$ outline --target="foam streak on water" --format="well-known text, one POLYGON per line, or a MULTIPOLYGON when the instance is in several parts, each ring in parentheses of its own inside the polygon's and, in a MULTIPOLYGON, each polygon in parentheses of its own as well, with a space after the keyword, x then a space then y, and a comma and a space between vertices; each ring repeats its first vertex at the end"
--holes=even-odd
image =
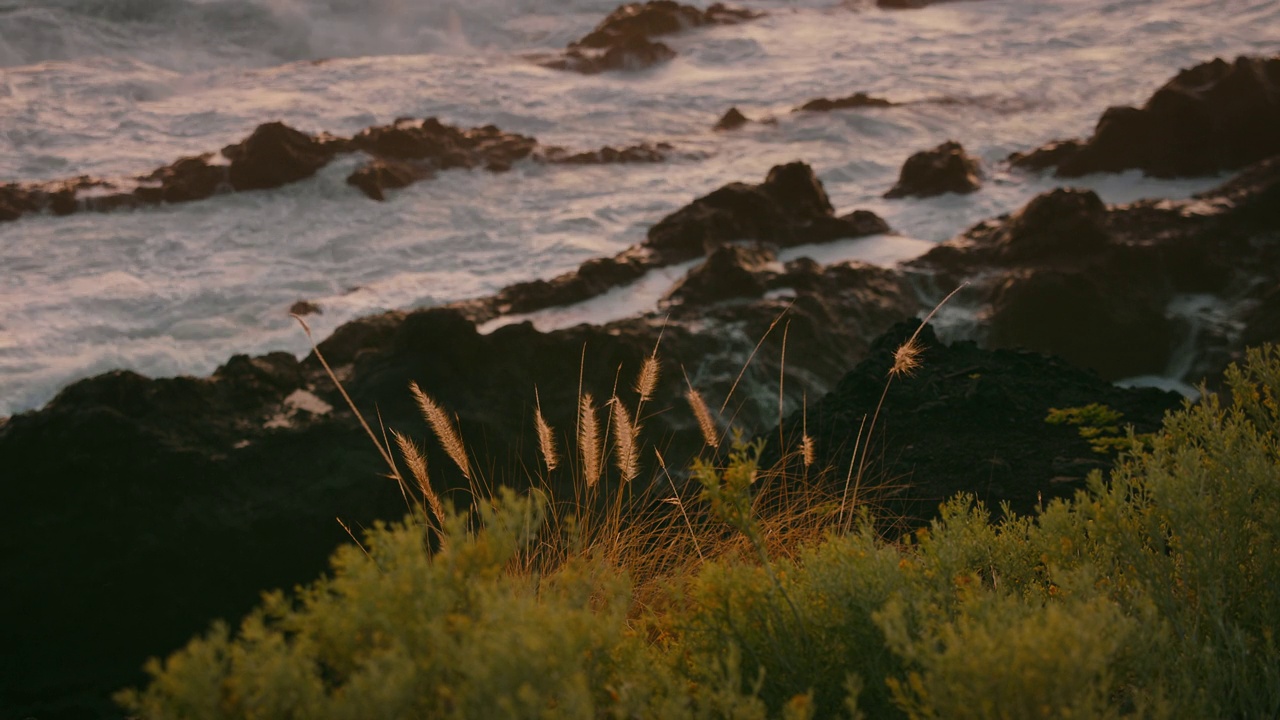
MULTIPOLYGON (((343 182, 359 158, 343 158, 312 179, 283 189, 118 214, 28 218, 0 225, 0 415, 37 407, 72 380, 120 366, 154 375, 205 374, 235 352, 306 351, 306 340, 285 313, 294 300, 310 298, 325 309, 311 322, 321 336, 343 321, 378 310, 430 305, 487 293, 517 280, 548 277, 636 242, 662 215, 729 181, 760 181, 771 165, 801 158, 815 167, 839 211, 873 209, 910 240, 940 242, 978 220, 1012 210, 1055 182, 1001 171, 999 159, 1056 137, 1084 135, 1107 105, 1139 103, 1178 69, 1215 57, 1277 52, 1280 4, 1258 0, 982 0, 889 14, 860 3, 770 0, 750 5, 772 13, 755 23, 695 31, 668 40, 681 56, 646 72, 585 77, 537 68, 520 55, 554 49, 589 30, 616 3, 601 0, 0 0, 0 182, 134 174, 239 140, 261 122, 279 119, 305 130, 346 134, 402 116, 430 116, 461 125, 491 124, 578 149, 665 139, 693 156, 661 165, 577 168, 518 165, 510 174, 452 171, 375 204, 343 182), (983 192, 921 201, 881 200, 907 155, 953 137, 991 168, 983 192), (949 99, 894 108, 799 116, 788 111, 806 99, 859 91, 899 101, 949 99), (753 117, 776 115, 780 124, 715 135, 708 129, 731 104, 753 117)), ((1214 180, 1158 182, 1129 174, 1080 180, 1114 203, 1146 196, 1184 197, 1214 180)), ((902 244, 880 257, 897 259, 902 244)))

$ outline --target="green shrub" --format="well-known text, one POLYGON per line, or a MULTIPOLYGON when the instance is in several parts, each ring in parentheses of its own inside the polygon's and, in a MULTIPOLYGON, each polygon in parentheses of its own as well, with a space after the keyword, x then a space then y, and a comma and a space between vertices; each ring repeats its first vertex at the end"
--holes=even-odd
POLYGON ((714 558, 700 565, 675 564, 658 595, 638 603, 626 573, 589 549, 552 563, 531 561, 564 525, 546 522, 543 498, 504 495, 469 515, 447 514, 438 550, 430 550, 424 528, 411 522, 374 527, 363 546, 344 547, 334 555, 332 575, 298 591, 294 600, 274 592, 233 634, 220 624, 166 661, 150 663, 151 685, 119 696, 126 707, 145 718, 399 718, 403 717, 730 718, 1274 718, 1280 716, 1280 546, 1280 350, 1266 347, 1226 374, 1229 400, 1210 396, 1168 417, 1162 430, 1121 457, 1108 480, 1095 472, 1088 489, 1069 501, 1053 501, 1035 518, 1007 516, 997 524, 971 497, 953 498, 929 527, 893 544, 877 537, 866 513, 852 531, 782 553, 758 502, 756 449, 737 445, 723 465, 696 464, 702 498, 680 501, 679 512, 700 501, 697 529, 685 514, 671 532, 700 533, 694 547, 714 558))

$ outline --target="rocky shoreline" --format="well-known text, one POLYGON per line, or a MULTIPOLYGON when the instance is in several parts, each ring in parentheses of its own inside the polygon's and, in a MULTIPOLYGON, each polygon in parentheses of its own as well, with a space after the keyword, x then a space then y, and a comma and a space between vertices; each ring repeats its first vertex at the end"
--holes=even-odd
MULTIPOLYGON (((822 464, 848 465, 850 437, 884 389, 892 354, 939 298, 967 283, 948 307, 951 331, 978 341, 942 343, 926 328, 922 370, 892 384, 876 445, 883 504, 893 516, 918 523, 936 502, 962 490, 1027 513, 1043 500, 1075 491, 1100 460, 1072 429, 1044 423, 1047 408, 1101 402, 1119 410, 1140 431, 1151 430, 1179 397, 1153 390, 1123 390, 1109 381, 1167 372, 1186 356, 1183 381, 1211 380, 1248 345, 1280 338, 1280 121, 1261 128, 1257 141, 1237 142, 1232 118, 1275 111, 1278 58, 1211 62, 1181 73, 1156 96, 1205 97, 1198 110, 1215 129, 1203 145, 1170 144, 1166 166, 1108 156, 1110 124, 1134 113, 1106 111, 1093 138, 1070 152, 1045 148, 1012 162, 1019 169, 1076 168, 1066 157, 1110 157, 1101 169, 1213 172, 1241 168, 1233 180, 1187 201, 1151 200, 1108 207, 1093 192, 1063 188, 1041 195, 1015 213, 986 221, 900 267, 777 259, 781 248, 892 232, 884 220, 862 209, 838 214, 810 166, 798 161, 776 167, 758 184, 732 182, 656 222, 642 243, 557 278, 514 285, 494 295, 444 307, 371 316, 346 324, 318 345, 362 413, 416 437, 426 432, 406 387, 414 381, 456 415, 471 450, 493 477, 522 478, 530 462, 534 395, 553 427, 570 429, 582 390, 634 404, 628 381, 651 353, 661 359, 660 407, 646 422, 646 436, 676 468, 702 448, 697 423, 676 401, 692 385, 723 411, 717 420, 769 438, 812 434, 822 464), (481 333, 480 324, 585 301, 679 263, 694 263, 656 308, 633 318, 542 333, 526 320, 481 333)), ((178 647, 215 617, 236 618, 256 602, 260 591, 310 580, 346 534, 333 515, 355 528, 404 514, 402 498, 317 358, 235 356, 207 378, 150 379, 122 370, 74 383, 41 409, 0 421, 0 519, 9 530, 0 542, 0 583, 19 590, 0 597, 0 644, 9 649, 0 668, 0 698, 25 714, 74 718, 106 712, 106 692, 138 680, 142 660, 178 647)), ((363 151, 372 158, 350 181, 372 198, 452 166, 500 170, 528 157, 553 162, 652 162, 672 150, 656 144, 575 154, 488 126, 464 130, 430 119, 375 127, 348 139, 308 135, 274 122, 220 154, 181 159, 118 194, 96 181, 0 187, 0 217, 193 200, 219 192, 274 187, 309 176, 340 152, 363 151)), ((915 187, 974 192, 979 170, 957 145, 936 148, 915 187)), ((464 486, 444 456, 428 443, 428 462, 446 494, 464 486)), ((1143 123, 1168 123, 1153 96, 1143 123)))

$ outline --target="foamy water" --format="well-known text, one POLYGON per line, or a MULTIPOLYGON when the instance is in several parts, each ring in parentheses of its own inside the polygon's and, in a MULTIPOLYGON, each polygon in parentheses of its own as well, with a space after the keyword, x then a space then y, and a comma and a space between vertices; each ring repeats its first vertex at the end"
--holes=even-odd
MULTIPOLYGON (((662 165, 555 167, 519 164, 508 174, 453 170, 375 203, 344 183, 359 157, 342 158, 310 180, 278 190, 223 196, 195 203, 104 215, 32 217, 0 225, 0 415, 37 407, 72 380, 121 366, 152 375, 205 374, 236 352, 307 351, 306 339, 286 313, 295 300, 312 299, 325 313, 308 319, 321 337, 348 319, 386 309, 427 306, 488 293, 513 282, 554 275, 637 242, 661 216, 729 181, 759 182, 771 165, 801 159, 815 166, 839 212, 865 207, 879 213, 903 236, 811 249, 823 263, 854 256, 888 264, 957 233, 976 221, 1012 210, 1057 182, 1001 171, 998 160, 1053 138, 1086 135, 1107 105, 1140 103, 1177 70, 1209 59, 1280 51, 1280 3, 1254 0, 964 1, 911 12, 882 12, 865 3, 745 2, 772 14, 753 23, 697 30, 664 40, 681 54, 673 62, 647 71, 586 77, 538 68, 522 56, 552 50, 585 33, 617 4, 612 0, 185 0, 0 0, 0 182, 135 174, 240 140, 261 122, 280 119, 303 130, 346 134, 402 116, 433 116, 464 126, 489 124, 578 150, 650 140, 672 142, 683 156, 662 165), (982 192, 923 200, 882 200, 906 156, 956 138, 989 169, 982 192), (799 116, 789 109, 815 96, 846 96, 859 90, 914 105, 799 116), (774 115, 780 122, 722 134, 709 127, 734 104, 752 118, 774 115)), ((1129 174, 1078 179, 1113 203, 1149 196, 1184 197, 1216 180, 1160 182, 1129 174)), ((663 294, 662 275, 642 286, 545 321, 550 326, 641 311, 663 294)))

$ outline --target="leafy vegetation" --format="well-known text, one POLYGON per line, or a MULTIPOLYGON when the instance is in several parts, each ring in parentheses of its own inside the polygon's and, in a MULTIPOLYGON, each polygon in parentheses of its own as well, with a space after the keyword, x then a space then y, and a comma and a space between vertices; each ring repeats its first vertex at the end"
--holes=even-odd
POLYGON ((1129 443, 1107 478, 1095 473, 1086 492, 1047 505, 1038 516, 992 520, 987 510, 967 497, 954 498, 928 528, 892 541, 877 536, 866 510, 846 533, 838 499, 777 491, 783 479, 757 467, 758 447, 738 442, 719 461, 701 460, 691 470, 699 495, 669 498, 670 522, 624 522, 626 505, 591 502, 586 486, 577 519, 545 493, 502 493, 463 511, 417 509, 401 523, 379 526, 333 556, 332 574, 293 594, 271 593, 235 633, 222 623, 163 662, 153 661, 149 686, 119 694, 122 705, 144 718, 560 718, 826 718, 1275 718, 1280 712, 1280 349, 1266 346, 1226 373, 1225 392, 1184 407, 1143 443, 1129 443))

